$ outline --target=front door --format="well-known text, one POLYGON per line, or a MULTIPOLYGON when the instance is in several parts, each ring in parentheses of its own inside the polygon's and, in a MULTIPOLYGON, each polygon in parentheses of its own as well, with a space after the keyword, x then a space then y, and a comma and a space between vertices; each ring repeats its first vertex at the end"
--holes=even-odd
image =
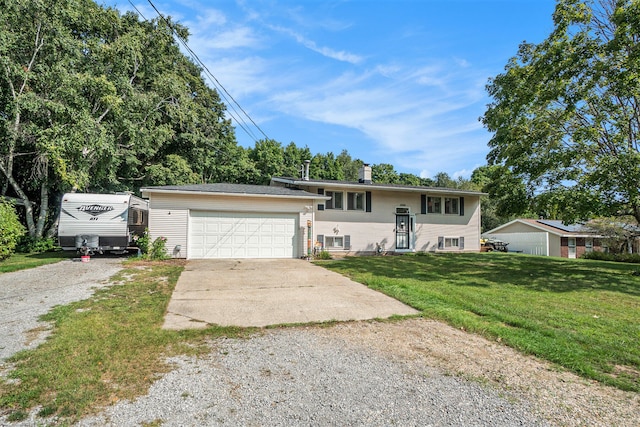
POLYGON ((401 214, 396 214, 396 250, 410 249, 410 215, 401 214))

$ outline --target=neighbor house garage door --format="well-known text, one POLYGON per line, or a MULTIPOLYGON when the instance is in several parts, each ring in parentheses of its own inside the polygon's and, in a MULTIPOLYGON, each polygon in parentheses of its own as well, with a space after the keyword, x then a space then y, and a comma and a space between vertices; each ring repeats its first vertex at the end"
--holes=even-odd
POLYGON ((275 214, 259 214, 192 211, 190 215, 189 248, 188 258, 292 258, 296 257, 296 243, 297 215, 275 214))

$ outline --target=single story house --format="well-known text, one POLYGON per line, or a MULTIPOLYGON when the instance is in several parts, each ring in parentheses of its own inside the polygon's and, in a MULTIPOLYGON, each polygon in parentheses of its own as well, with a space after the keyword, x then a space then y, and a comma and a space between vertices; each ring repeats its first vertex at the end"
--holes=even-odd
POLYGON ((508 243, 508 250, 527 254, 553 256, 567 258, 578 258, 586 252, 597 250, 603 250, 601 239, 598 235, 581 224, 564 225, 560 220, 516 219, 484 233, 482 237, 498 239, 508 243))
POLYGON ((308 165, 302 179, 273 177, 269 186, 233 184, 212 184, 148 187, 141 189, 143 197, 149 198, 149 228, 151 240, 161 236, 167 239, 166 247, 171 256, 191 259, 214 258, 296 258, 308 256, 315 250, 325 250, 342 254, 361 254, 381 252, 398 253, 424 251, 437 252, 456 251, 478 252, 480 248, 480 200, 481 192, 442 188, 422 187, 372 183, 371 169, 367 164, 361 169, 359 182, 352 182, 308 179, 308 165))

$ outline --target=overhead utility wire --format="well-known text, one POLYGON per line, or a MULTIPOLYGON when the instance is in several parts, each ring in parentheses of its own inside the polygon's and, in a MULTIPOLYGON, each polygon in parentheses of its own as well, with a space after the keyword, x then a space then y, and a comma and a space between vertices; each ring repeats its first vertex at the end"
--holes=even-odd
MULTIPOLYGON (((205 69, 213 80, 214 87, 218 88, 218 92, 227 102, 227 103, 237 115, 237 111, 233 105, 228 100, 225 95, 216 85, 217 80, 197 56, 189 47, 184 39, 181 38, 170 24, 152 3, 149 2, 156 12, 172 31, 172 32, 192 55, 196 57, 197 62, 205 69)), ((255 141, 258 139, 255 135, 249 128, 245 121, 241 117, 237 117, 231 111, 227 110, 228 113, 245 132, 249 136, 255 141)), ((147 19, 133 3, 132 0, 128 0, 131 5, 142 18, 143 20, 147 21, 147 19)), ((254 125, 268 138, 266 135, 254 122, 254 125)), ((218 83, 226 93, 226 89, 218 82, 218 83)), ((244 114, 253 122, 246 112, 244 114)), ((214 148, 215 151, 220 151, 214 148)), ((233 101, 237 103, 234 98, 233 101)))
MULTIPOLYGON (((220 93, 234 111, 239 114, 233 104, 237 105, 240 110, 244 114, 266 139, 270 139, 266 134, 240 105, 211 72, 206 65, 202 62, 198 56, 189 46, 185 39, 177 33, 171 24, 158 10, 151 0, 147 0, 148 2, 158 15, 171 30, 175 37, 177 37, 181 43, 205 71, 212 81, 214 85, 222 90, 220 93), (227 99, 227 95, 231 99, 232 103, 227 99)), ((244 119, 235 117, 230 112, 230 114, 247 134, 255 141, 258 139, 254 133, 249 129, 247 124, 244 119)))
MULTIPOLYGON (((142 14, 140 10, 133 4, 132 0, 128 0, 131 5, 136 11, 141 18, 145 21, 147 21, 146 17, 142 14)), ((219 154, 225 156, 230 159, 231 157, 228 152, 224 152, 217 148, 212 146, 210 148, 219 154)), ((229 113, 232 117, 234 120, 238 121, 233 114, 229 113)), ((242 125, 241 126, 245 132, 249 133, 242 125)), ((258 140, 252 135, 248 135, 251 137, 255 140, 258 140)))

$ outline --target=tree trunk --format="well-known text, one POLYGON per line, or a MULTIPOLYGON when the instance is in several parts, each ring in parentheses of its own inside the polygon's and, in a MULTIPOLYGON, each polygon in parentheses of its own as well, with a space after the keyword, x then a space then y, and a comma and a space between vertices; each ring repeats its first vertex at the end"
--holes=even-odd
POLYGON ((36 225, 36 232, 34 238, 41 239, 43 235, 45 224, 46 219, 48 211, 48 200, 49 196, 48 193, 47 180, 45 179, 41 184, 41 189, 40 206, 37 224, 36 225))

